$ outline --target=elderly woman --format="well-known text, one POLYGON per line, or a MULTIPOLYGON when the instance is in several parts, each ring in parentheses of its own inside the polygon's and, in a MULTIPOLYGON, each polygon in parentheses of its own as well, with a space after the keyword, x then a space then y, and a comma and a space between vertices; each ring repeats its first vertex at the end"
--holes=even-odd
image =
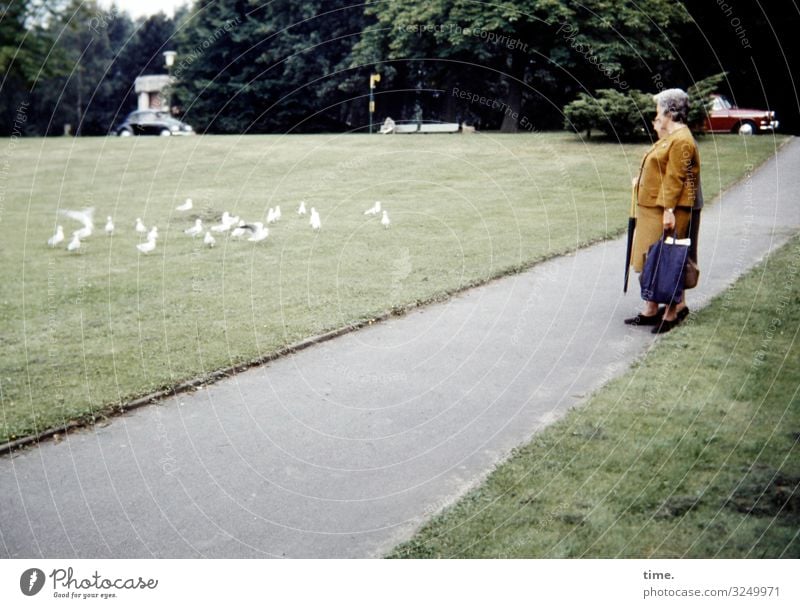
MULTIPOLYGON (((696 143, 686 123, 689 107, 689 97, 682 89, 667 89, 654 96, 657 112, 653 124, 659 138, 644 157, 638 177, 634 179, 635 196, 637 201, 636 214, 637 218, 633 244, 632 267, 637 273, 642 271, 649 247, 662 237, 663 231, 673 231, 677 238, 688 238, 692 208, 699 205, 699 180, 700 162, 696 143)), ((645 301, 643 310, 634 317, 625 320, 625 324, 654 326, 652 333, 666 333, 681 322, 689 313, 684 299, 660 309, 657 302, 645 301)))

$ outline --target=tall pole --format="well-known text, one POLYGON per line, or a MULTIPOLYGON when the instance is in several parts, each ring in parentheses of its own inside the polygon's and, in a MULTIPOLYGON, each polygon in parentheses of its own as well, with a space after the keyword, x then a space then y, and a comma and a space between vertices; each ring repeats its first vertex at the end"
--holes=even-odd
POLYGON ((380 74, 371 74, 370 77, 369 107, 369 133, 372 134, 373 132, 373 117, 375 109, 374 93, 375 83, 381 80, 380 74))
POLYGON ((167 107, 168 112, 170 117, 172 116, 172 86, 171 69, 171 65, 167 65, 168 72, 169 84, 168 84, 167 107))
POLYGON ((167 108, 170 116, 172 116, 172 85, 171 70, 175 60, 177 53, 174 51, 165 51, 163 54, 165 58, 165 66, 168 71, 168 76, 169 82, 167 90, 168 91, 167 100, 167 108))

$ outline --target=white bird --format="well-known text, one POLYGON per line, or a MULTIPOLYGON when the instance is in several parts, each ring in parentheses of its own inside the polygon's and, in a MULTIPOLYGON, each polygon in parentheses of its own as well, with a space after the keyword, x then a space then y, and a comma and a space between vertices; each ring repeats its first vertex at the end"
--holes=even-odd
POLYGON ((280 220, 281 218, 281 210, 279 205, 277 205, 275 209, 274 216, 276 222, 280 220))
POLYGON ((233 229, 230 236, 235 239, 244 236, 245 232, 247 231, 245 227, 246 226, 245 222, 240 220, 238 223, 237 227, 233 229))
POLYGON ((89 207, 79 211, 69 210, 65 209, 60 211, 63 215, 81 223, 86 230, 90 235, 94 227, 93 217, 95 211, 94 207, 89 207))
POLYGON ((221 223, 230 227, 238 223, 240 220, 239 216, 231 216, 226 210, 221 217, 221 223))
POLYGON ((376 201, 372 207, 368 209, 364 212, 364 215, 376 215, 380 213, 381 211, 381 203, 380 201, 376 201))
POLYGON ((114 225, 111 216, 107 216, 107 221, 105 227, 105 232, 109 235, 113 235, 114 229, 114 225))
POLYGON ((49 247, 54 247, 64 241, 63 225, 58 225, 55 234, 49 239, 48 239, 47 243, 49 247))
POLYGON ((210 229, 214 232, 226 232, 235 225, 240 222, 239 216, 231 216, 228 211, 224 211, 221 218, 221 223, 214 226, 210 229))
POLYGON ((141 219, 141 218, 136 217, 135 231, 140 234, 144 234, 148 231, 146 227, 143 223, 141 219))
POLYGON ((185 202, 175 208, 178 211, 187 211, 192 209, 193 205, 193 203, 191 198, 187 198, 185 202))
POLYGON ((216 239, 209 233, 211 232, 206 231, 205 234, 203 243, 210 248, 213 248, 216 242, 216 239))
POLYGON ((271 206, 268 211, 266 220, 268 224, 271 224, 276 222, 277 220, 276 215, 274 210, 271 206))
POLYGON ((306 215, 306 205, 305 201, 301 201, 299 207, 297 211, 298 215, 302 216, 306 215))
POLYGON ((390 221, 388 216, 388 212, 384 209, 382 213, 381 224, 385 227, 383 228, 388 229, 390 224, 390 221))
POLYGON ((73 235, 71 240, 67 247, 67 251, 73 252, 79 250, 81 245, 81 242, 79 237, 77 231, 73 235))
POLYGON ((310 220, 309 224, 310 224, 313 230, 318 231, 321 229, 321 220, 319 214, 313 206, 311 209, 310 220))
POLYGON ((228 231, 231 227, 231 224, 223 223, 219 224, 218 224, 211 227, 211 231, 219 233, 228 231))
POLYGON ((85 226, 73 232, 73 236, 76 235, 81 239, 85 239, 92 235, 93 226, 85 226))
POLYGON ((202 226, 202 221, 199 217, 195 221, 195 225, 185 230, 184 233, 194 238, 199 235, 203 231, 202 226))
POLYGON ((151 252, 155 249, 156 243, 155 237, 152 239, 148 239, 146 242, 137 244, 136 247, 140 253, 147 254, 151 252))
POLYGON ((254 222, 251 224, 247 224, 242 227, 251 232, 251 236, 248 239, 248 241, 253 242, 259 242, 267 238, 269 233, 268 229, 260 222, 254 222))
POLYGON ((158 236, 158 228, 155 226, 153 226, 147 235, 147 240, 155 240, 158 236))

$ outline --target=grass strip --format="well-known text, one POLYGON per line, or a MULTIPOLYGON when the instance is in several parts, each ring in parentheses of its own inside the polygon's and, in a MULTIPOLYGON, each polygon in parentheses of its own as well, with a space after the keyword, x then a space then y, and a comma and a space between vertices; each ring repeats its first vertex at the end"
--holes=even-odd
POLYGON ((390 556, 397 558, 800 558, 800 335, 800 237, 794 238, 675 330, 656 341, 652 349, 629 372, 600 389, 579 408, 517 450, 479 486, 423 527, 412 540, 396 548, 390 556))

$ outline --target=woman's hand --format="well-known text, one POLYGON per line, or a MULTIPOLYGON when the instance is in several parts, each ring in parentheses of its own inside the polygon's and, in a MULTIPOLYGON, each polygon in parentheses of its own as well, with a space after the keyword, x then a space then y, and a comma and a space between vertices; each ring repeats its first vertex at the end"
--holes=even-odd
POLYGON ((665 208, 662 217, 662 224, 664 230, 670 230, 674 229, 676 224, 673 210, 669 208, 665 208))

